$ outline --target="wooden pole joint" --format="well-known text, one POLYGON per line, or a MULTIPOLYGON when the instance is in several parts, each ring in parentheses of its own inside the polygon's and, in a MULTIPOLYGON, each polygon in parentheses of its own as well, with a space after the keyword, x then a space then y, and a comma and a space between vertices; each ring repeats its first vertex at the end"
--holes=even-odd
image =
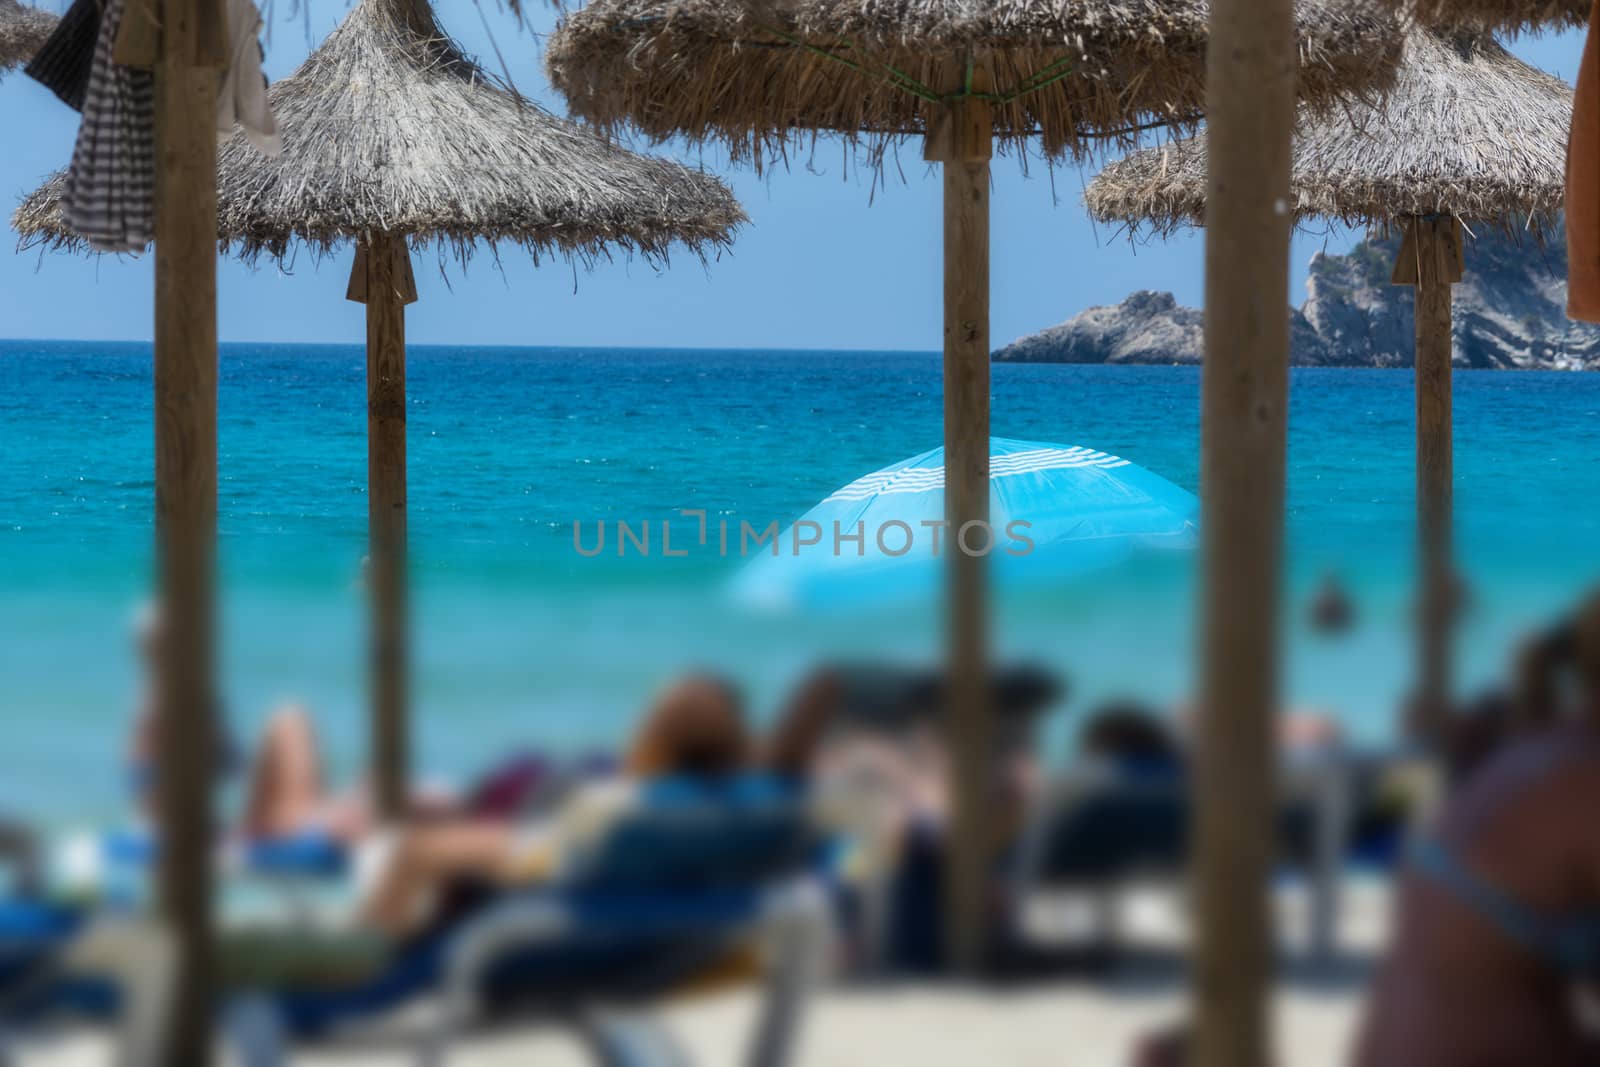
POLYGON ((993 124, 992 105, 983 94, 989 90, 992 80, 987 67, 952 64, 946 73, 950 80, 959 82, 960 88, 945 100, 928 106, 924 152, 925 161, 945 163, 986 163, 992 158, 993 124))
POLYGON ((924 159, 929 162, 954 163, 984 163, 992 159, 992 116, 989 102, 978 99, 960 99, 931 107, 924 149, 924 159))
POLYGON ((1453 216, 1411 216, 1402 223, 1403 235, 1391 278, 1391 284, 1416 286, 1449 285, 1461 281, 1464 271, 1464 252, 1461 221, 1453 216))
POLYGON ((346 299, 366 305, 373 282, 373 271, 378 266, 369 247, 375 242, 390 259, 383 278, 392 279, 379 284, 392 285, 402 304, 407 306, 418 299, 411 258, 402 238, 381 236, 370 241, 366 240, 358 242, 350 276, 348 281, 346 299))

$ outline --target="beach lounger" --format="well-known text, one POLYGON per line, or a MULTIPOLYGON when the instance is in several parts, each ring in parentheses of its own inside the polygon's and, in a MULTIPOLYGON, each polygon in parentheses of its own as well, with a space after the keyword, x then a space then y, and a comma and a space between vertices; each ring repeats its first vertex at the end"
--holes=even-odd
POLYGON ((786 1065, 806 996, 818 975, 828 930, 825 901, 807 871, 815 843, 802 798, 747 781, 728 795, 707 796, 699 785, 661 783, 646 810, 623 819, 584 866, 560 884, 512 893, 416 940, 362 981, 340 984, 272 980, 271 976, 231 997, 226 1028, 244 1067, 281 1067, 293 1040, 327 1035, 347 1025, 367 1022, 426 996, 434 999, 438 1019, 418 1049, 421 1063, 441 1064, 452 1038, 480 1012, 532 1014, 575 1028, 603 1067, 674 1067, 687 1062, 662 1029, 652 1024, 647 1009, 758 940, 767 946, 764 1005, 745 1061, 753 1067, 786 1065))
POLYGON ((118 1022, 115 1067, 163 1067, 161 1039, 174 979, 174 950, 159 924, 127 918, 96 916, 85 909, 20 898, 0 901, 0 1065, 10 1067, 21 1039, 62 1017, 118 1022))
MULTIPOLYGON (((914 728, 940 725, 947 684, 942 670, 880 662, 839 663, 827 669, 840 680, 844 705, 840 713, 841 725, 891 735, 903 733, 914 728)), ((991 671, 991 698, 1000 736, 1007 743, 1020 743, 1030 736, 1040 716, 1063 701, 1066 687, 1056 675, 1041 667, 1023 663, 997 667, 991 671)))
MULTIPOLYGON (((1025 831, 1010 875, 1013 917, 1019 924, 1032 898, 1064 890, 1088 894, 1095 904, 1097 941, 1101 948, 1115 949, 1119 941, 1120 896, 1128 884, 1141 880, 1179 881, 1183 877, 1190 833, 1190 797, 1182 774, 1132 774, 1096 765, 1065 776, 1054 784, 1025 831)), ((1280 853, 1287 867, 1306 873, 1308 886, 1307 941, 1313 959, 1329 960, 1336 951, 1341 876, 1348 839, 1352 764, 1338 752, 1288 762, 1280 773, 1283 802, 1279 814, 1280 853)))

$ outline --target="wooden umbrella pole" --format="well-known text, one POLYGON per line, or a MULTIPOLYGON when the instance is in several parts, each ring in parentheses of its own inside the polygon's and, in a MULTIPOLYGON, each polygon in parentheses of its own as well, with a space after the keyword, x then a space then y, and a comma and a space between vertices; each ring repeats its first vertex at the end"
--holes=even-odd
POLYGON ((989 202, 992 141, 990 105, 977 99, 963 99, 940 107, 927 139, 925 158, 942 162, 944 254, 944 406, 946 551, 949 587, 947 624, 948 685, 946 733, 953 782, 946 882, 946 937, 951 965, 960 973, 975 975, 984 963, 993 842, 986 811, 992 791, 994 732, 988 676, 988 606, 985 556, 990 546, 989 501, 990 350, 989 345, 989 202))
POLYGON ((379 813, 386 821, 402 817, 407 809, 410 766, 409 725, 409 645, 405 350, 405 306, 416 298, 407 249, 401 237, 385 234, 372 236, 358 248, 349 298, 366 302, 367 337, 370 634, 372 778, 379 813))
POLYGON ((215 106, 221 49, 220 16, 214 0, 163 0, 163 34, 155 62, 155 290, 154 351, 156 520, 163 637, 159 649, 157 730, 160 767, 157 802, 162 839, 158 883, 159 904, 177 945, 177 974, 163 1064, 197 1067, 210 1062, 214 969, 211 912, 212 786, 218 745, 214 675, 214 574, 217 483, 216 407, 217 385, 216 272, 217 212, 215 106))
POLYGON ((1209 152, 1202 415, 1203 583, 1198 753, 1194 779, 1196 822, 1192 866, 1198 918, 1193 986, 1198 1067, 1266 1067, 1270 1058, 1269 986, 1273 948, 1268 886, 1276 805, 1274 719, 1278 700, 1279 610, 1286 443, 1291 139, 1295 121, 1296 43, 1291 0, 1213 0, 1208 55, 1207 119, 1209 152))
POLYGON ((1452 674, 1451 634, 1456 610, 1456 593, 1452 555, 1453 459, 1452 430, 1452 285, 1462 277, 1463 255, 1460 222, 1447 217, 1407 219, 1392 281, 1414 287, 1416 454, 1416 486, 1420 588, 1417 610, 1418 681, 1412 729, 1424 743, 1438 744, 1447 728, 1452 674))

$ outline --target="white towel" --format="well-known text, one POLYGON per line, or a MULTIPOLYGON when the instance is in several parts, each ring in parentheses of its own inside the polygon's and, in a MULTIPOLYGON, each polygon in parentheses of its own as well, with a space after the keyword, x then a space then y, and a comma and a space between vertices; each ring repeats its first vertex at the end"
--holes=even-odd
POLYGON ((262 69, 262 51, 259 36, 263 22, 253 0, 228 0, 227 25, 230 35, 229 63, 224 73, 218 98, 217 129, 220 141, 231 137, 236 126, 242 128, 251 144, 267 157, 276 157, 282 151, 282 140, 268 99, 267 82, 262 69))

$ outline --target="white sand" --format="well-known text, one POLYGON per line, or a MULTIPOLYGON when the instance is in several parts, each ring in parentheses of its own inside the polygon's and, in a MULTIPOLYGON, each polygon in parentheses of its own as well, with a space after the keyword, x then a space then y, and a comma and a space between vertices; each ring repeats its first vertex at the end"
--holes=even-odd
MULTIPOLYGON (((830 989, 817 998, 802 1038, 796 1067, 1119 1067, 1138 1033, 1180 1019, 1185 1006, 1182 973, 1170 951, 1181 944, 1181 909, 1168 894, 1140 894, 1133 900, 1127 928, 1129 940, 1160 951, 1138 953, 1103 977, 1056 981, 1015 991, 987 992, 926 984, 830 989)), ((1281 1060, 1290 1067, 1332 1067, 1345 1061, 1360 1007, 1370 955, 1383 936, 1387 904, 1382 887, 1364 883, 1348 892, 1341 937, 1346 959, 1336 964, 1307 962, 1294 954, 1294 937, 1286 937, 1290 954, 1276 998, 1281 1060)), ((665 1021, 692 1056, 695 1067, 737 1067, 755 1007, 754 994, 742 992, 674 1005, 664 1013, 665 1021)), ((448 1062, 453 1067, 576 1067, 589 1064, 573 1040, 552 1029, 515 1028, 473 1033, 457 1045, 448 1062)), ((293 1063, 310 1067, 383 1067, 414 1062, 415 1024, 420 1012, 332 1044, 301 1050, 293 1063)), ((95 1067, 112 1062, 104 1035, 76 1033, 25 1050, 20 1062, 27 1067, 95 1067)), ((1297 929, 1298 900, 1290 893, 1282 897, 1285 931, 1297 929)))
MULTIPOLYGON (((1181 1016, 1181 992, 1176 986, 1123 992, 1078 984, 1017 993, 983 995, 927 989, 831 993, 821 998, 799 1045, 798 1067, 1121 1067, 1135 1035, 1181 1016)), ((1279 994, 1279 1026, 1285 1062, 1294 1067, 1332 1067, 1344 1061, 1359 1002, 1353 992, 1322 993, 1295 989, 1279 994)), ((700 1067, 740 1067, 739 1055, 754 1005, 750 996, 739 994, 699 1002, 668 1012, 667 1022, 700 1067)), ((454 1067, 591 1067, 574 1041, 552 1030, 517 1029, 474 1035, 459 1045, 448 1061, 454 1067)), ((301 1051, 293 1062, 308 1067, 380 1067, 411 1062, 415 1054, 407 1033, 398 1031, 301 1051)), ((86 1067, 110 1063, 108 1045, 100 1035, 79 1035, 27 1051, 20 1062, 27 1067, 86 1067)))

